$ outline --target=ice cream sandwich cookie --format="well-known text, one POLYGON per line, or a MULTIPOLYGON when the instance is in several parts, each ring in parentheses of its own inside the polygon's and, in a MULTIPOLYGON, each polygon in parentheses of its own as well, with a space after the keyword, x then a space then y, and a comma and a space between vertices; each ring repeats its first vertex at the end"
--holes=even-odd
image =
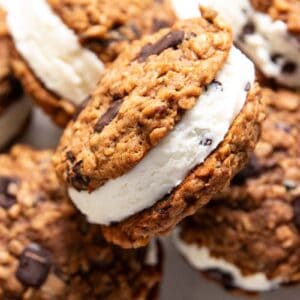
POLYGON ((255 83, 254 66, 240 51, 233 47, 231 31, 215 13, 204 9, 202 18, 180 21, 170 28, 165 29, 132 44, 105 73, 87 105, 65 131, 54 159, 57 172, 64 181, 68 183, 70 195, 75 204, 88 218, 90 222, 102 224, 105 236, 108 240, 125 247, 136 247, 146 244, 150 237, 166 233, 185 217, 192 214, 207 202, 215 192, 223 188, 246 161, 258 138, 261 110, 259 89, 255 83), (240 72, 241 64, 244 72, 240 72))

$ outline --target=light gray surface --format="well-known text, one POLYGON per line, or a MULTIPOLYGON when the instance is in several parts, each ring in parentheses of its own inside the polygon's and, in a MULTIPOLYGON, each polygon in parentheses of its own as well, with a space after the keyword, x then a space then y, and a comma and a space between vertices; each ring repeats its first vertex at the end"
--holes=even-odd
MULTIPOLYGON (((165 275, 163 281, 160 300, 233 300, 246 299, 244 297, 233 296, 222 290, 220 286, 204 279, 199 273, 190 268, 173 247, 170 238, 167 238, 163 240, 166 252, 165 255, 165 275)), ((33 115, 33 120, 25 136, 21 141, 38 148, 42 148, 55 147, 59 139, 61 131, 52 124, 49 119, 42 114, 40 110, 36 109, 33 115)), ((277 291, 264 294, 250 299, 273 300, 300 300, 300 287, 294 287, 292 288, 284 288, 277 291)))

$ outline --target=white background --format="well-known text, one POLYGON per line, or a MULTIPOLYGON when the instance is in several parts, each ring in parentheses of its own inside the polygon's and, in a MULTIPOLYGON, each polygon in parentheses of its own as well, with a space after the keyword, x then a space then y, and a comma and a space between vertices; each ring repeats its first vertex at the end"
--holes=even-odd
MULTIPOLYGON (((203 278, 200 274, 189 267, 173 247, 170 239, 164 239, 165 251, 165 273, 162 285, 160 300, 232 300, 247 299, 247 297, 242 297, 230 294, 226 292, 218 285, 203 278)), ((40 110, 36 109, 33 115, 33 119, 29 129, 24 138, 20 141, 22 142, 38 148, 42 148, 55 147, 59 139, 61 131, 57 128, 42 114, 40 110)), ((295 287, 283 288, 277 291, 264 294, 249 298, 250 299, 273 300, 300 300, 300 284, 299 287, 295 287)))

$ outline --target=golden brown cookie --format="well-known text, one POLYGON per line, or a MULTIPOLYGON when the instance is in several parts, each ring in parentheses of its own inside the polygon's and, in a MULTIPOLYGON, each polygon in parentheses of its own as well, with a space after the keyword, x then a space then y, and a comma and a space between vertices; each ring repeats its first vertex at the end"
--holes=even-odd
POLYGON ((15 72, 22 82, 26 90, 54 121, 61 126, 65 126, 80 105, 90 94, 100 79, 104 67, 113 61, 128 42, 139 38, 146 34, 154 32, 173 23, 174 15, 168 0, 160 1, 147 0, 143 1, 135 0, 124 0, 120 1, 112 0, 83 1, 77 0, 32 0, 24 2, 23 0, 4 0, 3 4, 8 14, 8 26, 13 39, 16 50, 14 62, 15 72))
POLYGON ((206 272, 211 277, 220 281, 228 288, 236 288, 248 291, 257 292, 269 290, 277 288, 281 285, 300 282, 300 239, 299 235, 300 223, 300 95, 285 90, 273 91, 265 89, 263 93, 267 107, 267 117, 262 126, 262 134, 254 154, 249 163, 234 179, 230 187, 213 200, 196 215, 184 221, 176 235, 176 242, 179 249, 182 253, 193 266, 206 272))
POLYGON ((76 211, 69 200, 65 189, 58 181, 51 163, 52 151, 36 151, 24 146, 18 146, 13 148, 10 154, 0 156, 0 230, 1 234, 0 245, 0 299, 52 299, 60 300, 75 299, 143 300, 155 300, 161 278, 162 266, 160 248, 153 242, 150 247, 137 250, 122 250, 106 243, 99 233, 98 227, 87 224, 84 220, 76 211))
POLYGON ((232 45, 231 32, 221 19, 209 10, 202 10, 204 17, 178 22, 174 26, 135 42, 123 52, 110 69, 105 72, 98 87, 85 107, 75 120, 70 123, 64 133, 54 159, 58 175, 69 185, 71 198, 92 223, 103 224, 104 235, 108 240, 127 248, 145 245, 150 237, 166 233, 185 217, 192 214, 209 200, 212 195, 228 183, 230 179, 246 161, 249 153, 253 150, 258 135, 261 108, 259 88, 254 84, 255 77, 252 63, 232 45), (244 63, 244 75, 240 76, 239 67, 244 63))
POLYGON ((0 9, 0 129, 0 150, 3 150, 7 146, 18 136, 23 132, 26 126, 25 126, 29 118, 30 112, 30 104, 25 100, 21 98, 22 94, 22 89, 19 82, 16 79, 13 73, 11 65, 11 59, 12 46, 10 41, 5 23, 5 16, 3 10, 0 9))

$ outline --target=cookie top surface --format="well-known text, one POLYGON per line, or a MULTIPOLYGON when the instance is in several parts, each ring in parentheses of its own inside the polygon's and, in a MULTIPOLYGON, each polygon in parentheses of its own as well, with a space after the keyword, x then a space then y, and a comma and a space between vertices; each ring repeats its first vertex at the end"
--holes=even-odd
POLYGON ((98 228, 87 224, 77 213, 68 200, 65 190, 58 181, 51 163, 52 151, 35 151, 23 146, 17 146, 7 155, 0 156, 0 230, 1 234, 0 249, 0 298, 9 299, 82 299, 86 297, 90 299, 146 299, 153 292, 160 280, 160 269, 157 262, 153 263, 147 260, 147 251, 143 249, 136 251, 123 251, 104 242, 98 228))
POLYGON ((143 1, 135 0, 125 0, 121 1, 115 0, 89 0, 85 1, 71 0, 47 0, 55 12, 61 17, 68 27, 75 31, 83 45, 93 49, 100 56, 103 61, 107 62, 112 61, 116 53, 120 51, 121 45, 125 42, 141 38, 144 34, 150 34, 157 31, 161 28, 170 26, 175 19, 174 13, 170 4, 169 0, 158 1, 148 0, 143 1))
POLYGON ((296 34, 300 34, 300 4, 298 0, 285 0, 281 1, 275 0, 251 0, 253 7, 258 10, 269 14, 274 20, 279 20, 284 21, 287 25, 290 32, 296 34))
POLYGON ((7 28, 5 22, 5 15, 2 9, 0 9, 0 115, 4 112, 6 107, 12 102, 18 98, 21 94, 21 88, 19 84, 15 78, 14 79, 13 73, 11 67, 11 56, 12 46, 8 35, 7 28))
POLYGON ((226 190, 195 216, 183 222, 182 238, 189 244, 194 243, 202 247, 208 248, 213 256, 221 258, 238 267, 244 275, 251 275, 255 273, 263 273, 270 279, 277 278, 284 282, 299 281, 300 271, 299 267, 300 257, 299 245, 300 241, 299 235, 300 180, 299 172, 300 164, 300 96, 285 90, 274 92, 270 90, 264 90, 265 100, 268 106, 268 115, 263 125, 261 139, 250 162, 246 168, 235 177, 230 188, 226 190))
POLYGON ((153 147, 170 132, 181 119, 185 111, 190 110, 204 90, 205 86, 212 82, 225 63, 232 45, 232 37, 230 29, 214 14, 209 11, 203 11, 204 18, 182 21, 151 36, 147 36, 128 47, 105 74, 87 106, 79 115, 77 119, 69 125, 64 134, 55 158, 58 173, 63 175, 64 179, 79 190, 84 189, 92 190, 104 184, 107 180, 118 177, 133 168, 147 153, 153 147))

